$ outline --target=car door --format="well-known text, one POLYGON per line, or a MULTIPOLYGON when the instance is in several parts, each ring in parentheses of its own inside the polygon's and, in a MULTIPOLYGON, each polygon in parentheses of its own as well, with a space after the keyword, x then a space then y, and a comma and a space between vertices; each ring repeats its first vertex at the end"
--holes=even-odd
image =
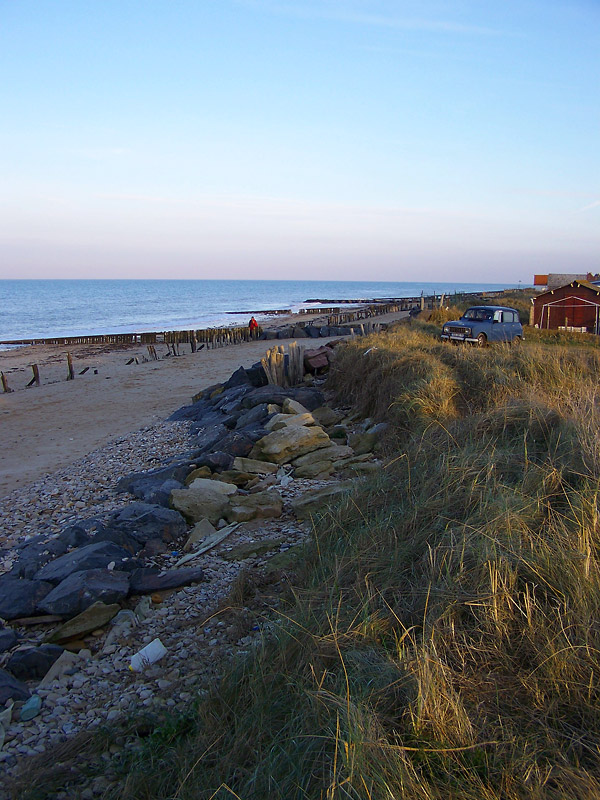
POLYGON ((493 320, 491 327, 491 337, 493 341, 506 341, 504 326, 503 321, 503 312, 499 310, 494 311, 493 320))

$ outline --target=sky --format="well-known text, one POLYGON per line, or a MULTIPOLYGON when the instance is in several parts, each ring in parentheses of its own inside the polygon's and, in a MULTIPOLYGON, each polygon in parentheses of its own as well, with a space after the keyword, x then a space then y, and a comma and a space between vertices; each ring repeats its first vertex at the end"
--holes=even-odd
POLYGON ((531 284, 535 272, 600 272, 600 0, 160 0, 0 0, 0 278, 167 278, 476 281, 531 284))

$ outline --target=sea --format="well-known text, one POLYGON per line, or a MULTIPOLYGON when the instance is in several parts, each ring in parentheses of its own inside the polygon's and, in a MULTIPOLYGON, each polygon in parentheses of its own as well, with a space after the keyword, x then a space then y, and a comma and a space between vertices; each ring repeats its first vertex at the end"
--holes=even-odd
MULTIPOLYGON (((334 305, 332 301, 395 298, 458 292, 471 292, 515 288, 506 284, 439 282, 388 282, 260 280, 0 280, 0 343, 25 339, 117 333, 138 333, 150 331, 183 330, 247 324, 248 319, 253 313, 261 323, 268 319, 267 311, 288 309, 294 312, 306 307, 318 307, 321 300, 325 306, 334 305)), ((0 345, 4 350, 11 345, 0 345)))

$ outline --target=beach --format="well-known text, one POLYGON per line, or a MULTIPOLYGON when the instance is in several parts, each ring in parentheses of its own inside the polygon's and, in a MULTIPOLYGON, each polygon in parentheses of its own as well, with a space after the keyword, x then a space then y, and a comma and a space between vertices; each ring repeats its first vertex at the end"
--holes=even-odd
MULTIPOLYGON (((259 360, 274 343, 287 347, 292 340, 259 341, 208 350, 204 349, 192 354, 188 345, 181 345, 182 355, 166 357, 167 345, 157 345, 158 361, 149 361, 146 345, 124 346, 93 345, 63 346, 36 345, 0 352, 0 368, 6 376, 11 393, 0 393, 0 498, 65 467, 110 442, 163 420, 178 408, 190 402, 195 393, 215 383, 225 380, 240 366, 248 367, 259 360), (25 387, 32 377, 31 364, 38 364, 41 384, 25 387), (67 382, 67 351, 72 354, 75 379, 67 382)), ((317 321, 313 315, 277 318, 270 327, 281 328, 292 322, 317 321)), ((406 317, 406 311, 378 316, 376 322, 388 323, 406 317)), ((299 345, 317 347, 331 339, 324 338, 315 340, 299 339, 299 345)))

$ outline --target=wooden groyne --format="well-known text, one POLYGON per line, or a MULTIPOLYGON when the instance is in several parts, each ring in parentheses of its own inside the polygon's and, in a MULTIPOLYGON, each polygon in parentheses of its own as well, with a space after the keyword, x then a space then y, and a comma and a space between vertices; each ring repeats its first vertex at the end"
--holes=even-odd
MULTIPOLYGON (((182 331, 158 331, 137 333, 101 334, 58 337, 47 337, 13 340, 0 340, 0 345, 46 345, 59 346, 82 345, 122 345, 127 346, 139 344, 152 345, 163 343, 169 345, 190 344, 193 352, 202 346, 211 347, 219 347, 246 342, 259 337, 261 328, 252 335, 247 325, 242 326, 224 327, 182 331)), ((320 308, 301 308, 300 314, 326 317, 328 325, 335 326, 357 321, 384 314, 415 309, 432 309, 444 303, 444 298, 454 301, 470 297, 480 297, 481 293, 457 293, 453 295, 437 295, 402 298, 335 300, 337 301, 307 300, 306 303, 322 303, 320 308), (353 310, 344 311, 338 306, 356 305, 361 307, 353 310)), ((290 309, 267 311, 257 311, 253 314, 268 314, 273 315, 292 314, 290 309)), ((503 294, 502 290, 482 293, 491 298, 503 294)), ((303 327, 303 323, 294 321, 290 324, 303 327)), ((252 312, 228 312, 242 314, 253 315, 252 312)))

